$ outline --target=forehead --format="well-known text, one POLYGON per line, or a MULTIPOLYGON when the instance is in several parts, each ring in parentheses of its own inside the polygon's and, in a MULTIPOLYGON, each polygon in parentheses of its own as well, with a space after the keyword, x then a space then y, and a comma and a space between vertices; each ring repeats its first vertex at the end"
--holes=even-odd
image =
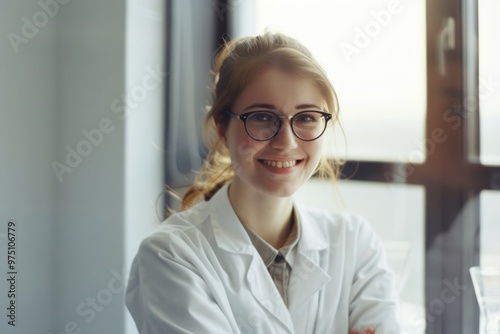
POLYGON ((324 97, 319 89, 312 79, 297 76, 275 67, 269 67, 260 70, 242 91, 233 104, 233 110, 241 110, 250 104, 259 103, 274 105, 277 109, 294 108, 298 105, 305 104, 315 104, 321 108, 324 103, 324 97))

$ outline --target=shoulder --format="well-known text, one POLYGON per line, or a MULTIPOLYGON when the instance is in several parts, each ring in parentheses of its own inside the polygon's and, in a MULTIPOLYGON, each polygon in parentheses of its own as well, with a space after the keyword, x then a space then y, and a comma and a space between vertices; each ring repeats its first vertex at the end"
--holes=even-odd
POLYGON ((190 244, 192 248, 201 248, 205 242, 206 237, 201 231, 209 221, 210 212, 207 203, 203 202, 196 205, 184 211, 174 214, 160 224, 152 234, 143 239, 139 247, 139 254, 150 251, 160 251, 170 253, 178 251, 184 245, 190 244))
POLYGON ((356 236, 370 234, 374 234, 372 227, 364 217, 355 214, 334 212, 322 209, 302 207, 298 206, 301 218, 302 224, 306 224, 318 230, 326 235, 345 235, 356 236))

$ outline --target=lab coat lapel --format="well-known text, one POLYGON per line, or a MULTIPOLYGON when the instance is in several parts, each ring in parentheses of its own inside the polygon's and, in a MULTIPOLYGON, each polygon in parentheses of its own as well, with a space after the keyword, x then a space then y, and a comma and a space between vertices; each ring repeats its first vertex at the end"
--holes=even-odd
POLYGON ((298 245, 298 253, 292 268, 289 286, 289 309, 292 314, 305 303, 330 280, 330 276, 323 269, 325 257, 328 256, 329 244, 322 232, 318 230, 318 224, 312 221, 306 220, 311 215, 304 215, 300 207, 295 206, 296 216, 300 224, 301 232, 301 236, 298 245))
POLYGON ((260 303, 262 307, 266 309, 275 320, 282 324, 285 330, 290 333, 294 333, 294 326, 290 314, 270 276, 265 266, 257 252, 256 253, 247 274, 247 280, 251 291, 256 300, 260 303))
POLYGON ((318 291, 327 283, 330 281, 330 276, 317 264, 319 261, 318 252, 315 254, 299 254, 291 273, 289 287, 289 309, 292 313, 305 303, 318 291))
POLYGON ((290 314, 258 253, 253 246, 247 233, 244 229, 231 206, 227 193, 227 185, 219 190, 210 201, 211 205, 211 219, 214 236, 217 246, 224 251, 232 253, 234 257, 233 264, 244 265, 246 270, 246 281, 252 294, 257 301, 283 328, 283 332, 294 333, 294 326, 290 314))

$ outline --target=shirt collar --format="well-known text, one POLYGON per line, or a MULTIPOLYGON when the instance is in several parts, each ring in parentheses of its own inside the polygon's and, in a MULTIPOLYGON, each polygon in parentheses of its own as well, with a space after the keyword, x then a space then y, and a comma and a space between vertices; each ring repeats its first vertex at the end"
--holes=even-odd
POLYGON ((283 256, 290 266, 293 266, 294 252, 297 244, 300 237, 300 225, 297 221, 292 225, 292 229, 284 244, 280 249, 276 249, 258 235, 256 234, 243 224, 242 224, 248 234, 253 245, 263 260, 266 267, 269 267, 279 253, 283 256))
POLYGON ((256 234, 243 224, 242 225, 246 231, 253 245, 263 260, 266 267, 269 267, 275 259, 279 252, 278 250, 277 250, 258 235, 256 234))

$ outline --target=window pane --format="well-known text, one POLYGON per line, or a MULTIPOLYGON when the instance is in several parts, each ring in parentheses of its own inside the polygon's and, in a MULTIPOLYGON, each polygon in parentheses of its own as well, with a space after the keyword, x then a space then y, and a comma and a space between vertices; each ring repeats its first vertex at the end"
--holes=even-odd
POLYGON ((500 2, 497 0, 479 0, 479 71, 480 75, 479 96, 481 137, 481 161, 483 164, 500 165, 500 123, 500 61, 500 44, 498 38, 498 31, 500 31, 500 22, 498 19, 498 13, 500 13, 500 2))
POLYGON ((347 140, 345 144, 341 131, 337 131, 334 153, 338 156, 362 160, 422 162, 425 158, 424 139, 424 124, 426 104, 426 80, 425 1, 401 2, 397 0, 370 0, 356 1, 334 0, 255 0, 255 24, 247 24, 248 11, 237 16, 240 21, 237 34, 249 34, 262 33, 265 29, 282 32, 297 38, 308 46, 327 71, 339 97, 341 108, 341 121, 347 140))
POLYGON ((340 181, 337 190, 329 180, 310 179, 296 194, 296 200, 305 205, 340 212, 344 211, 360 215, 366 218, 379 235, 385 245, 389 264, 396 275, 397 286, 401 301, 401 318, 405 333, 425 333, 424 286, 424 188, 420 186, 414 186, 368 182, 348 181, 340 181))
POLYGON ((500 191, 492 191, 482 191, 480 197, 481 218, 480 235, 480 262, 482 266, 500 266, 500 244, 497 239, 500 235, 500 211, 498 207, 500 203, 500 191))

